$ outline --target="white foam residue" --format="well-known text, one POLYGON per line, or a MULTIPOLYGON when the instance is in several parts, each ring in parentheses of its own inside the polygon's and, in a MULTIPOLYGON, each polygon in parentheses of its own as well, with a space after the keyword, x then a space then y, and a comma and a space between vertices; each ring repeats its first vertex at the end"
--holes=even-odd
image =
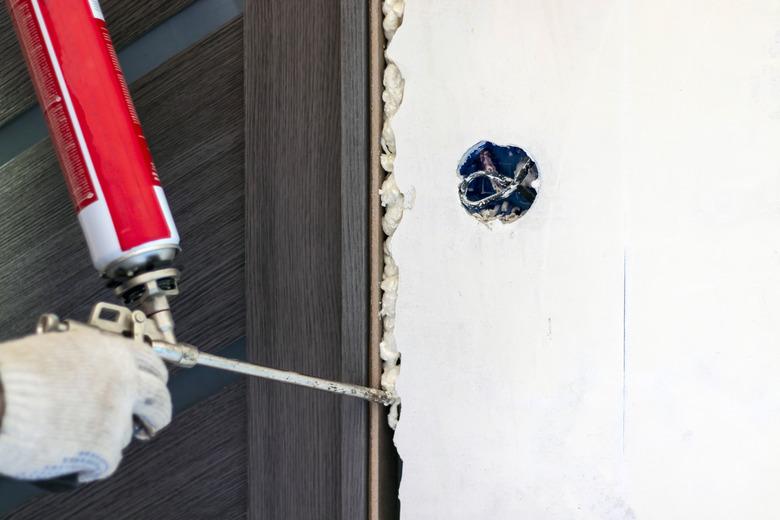
POLYGON ((383 24, 384 31, 387 42, 391 41, 395 33, 402 23, 405 5, 405 0, 384 0, 382 9, 384 17, 383 24))
MULTIPOLYGON (((397 65, 386 55, 387 66, 384 73, 383 82, 384 123, 381 138, 382 153, 381 158, 381 165, 388 174, 380 191, 381 201, 385 211, 382 221, 382 226, 387 238, 384 245, 384 270, 381 284, 382 298, 381 316, 383 321, 383 336, 380 346, 380 354, 383 361, 383 371, 381 383, 384 390, 395 393, 396 381, 400 371, 400 353, 397 347, 394 331, 399 280, 399 271, 391 251, 391 240, 401 221, 406 204, 404 195, 397 186, 393 173, 396 150, 395 136, 391 126, 391 120, 400 107, 403 98, 404 80, 397 65)), ((388 44, 402 22, 405 4, 405 0, 385 0, 383 4, 384 20, 383 25, 388 44)), ((398 404, 391 406, 388 422, 393 429, 397 427, 399 413, 398 404)))

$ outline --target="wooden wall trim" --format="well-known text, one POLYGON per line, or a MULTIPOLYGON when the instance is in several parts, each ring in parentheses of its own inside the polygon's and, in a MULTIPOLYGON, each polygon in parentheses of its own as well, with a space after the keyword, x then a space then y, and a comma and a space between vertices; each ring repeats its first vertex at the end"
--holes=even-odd
MULTIPOLYGON (((370 137, 369 86, 369 22, 368 1, 340 0, 341 163, 341 239, 342 329, 341 381, 364 385, 369 384, 369 294, 370 162, 369 147, 370 137)), ((352 400, 341 400, 341 440, 342 518, 349 519, 367 518, 368 511, 369 445, 369 406, 382 407, 352 400)))
MULTIPOLYGON (((370 158, 369 217, 370 221, 369 240, 369 292, 369 384, 377 389, 381 384, 382 364, 380 354, 382 327, 380 316, 381 302, 381 284, 383 265, 382 245, 384 238, 381 228, 382 209, 379 191, 383 174, 380 162, 381 151, 380 142, 383 117, 383 104, 381 100, 384 40, 382 32, 382 23, 381 0, 369 0, 369 47, 370 137, 369 146, 370 158)), ((380 520, 380 480, 379 476, 381 423, 385 414, 384 407, 370 406, 369 426, 369 520, 380 520)))

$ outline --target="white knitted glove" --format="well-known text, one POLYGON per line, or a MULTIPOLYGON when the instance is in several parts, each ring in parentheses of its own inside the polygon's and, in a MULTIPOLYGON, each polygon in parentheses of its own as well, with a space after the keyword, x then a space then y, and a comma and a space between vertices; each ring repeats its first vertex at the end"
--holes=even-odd
POLYGON ((150 348, 127 339, 86 328, 79 328, 66 332, 38 335, 0 344, 0 381, 4 392, 5 410, 0 425, 0 473, 23 480, 41 480, 78 473, 79 482, 87 482, 111 476, 121 460, 122 450, 132 441, 134 416, 146 429, 135 436, 146 439, 169 424, 172 412, 170 395, 166 386, 168 375, 165 365, 150 348))

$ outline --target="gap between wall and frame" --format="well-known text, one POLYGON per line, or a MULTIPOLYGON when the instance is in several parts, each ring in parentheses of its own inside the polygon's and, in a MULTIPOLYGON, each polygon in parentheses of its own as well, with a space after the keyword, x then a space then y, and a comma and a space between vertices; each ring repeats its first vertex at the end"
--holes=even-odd
MULTIPOLYGON (((381 135, 384 122, 383 79, 386 64, 384 56, 386 44, 383 27, 382 0, 369 0, 370 112, 370 179, 369 200, 370 222, 369 240, 370 282, 370 318, 369 363, 370 386, 380 389, 383 370, 380 348, 383 332, 381 316, 382 282, 384 263, 383 249, 386 236, 382 229, 382 219, 384 212, 380 196, 380 190, 386 174, 381 164, 381 135)), ((398 495, 401 468, 399 456, 393 441, 393 431, 388 424, 387 409, 373 403, 370 408, 369 475, 369 520, 392 520, 400 517, 400 505, 398 495)))

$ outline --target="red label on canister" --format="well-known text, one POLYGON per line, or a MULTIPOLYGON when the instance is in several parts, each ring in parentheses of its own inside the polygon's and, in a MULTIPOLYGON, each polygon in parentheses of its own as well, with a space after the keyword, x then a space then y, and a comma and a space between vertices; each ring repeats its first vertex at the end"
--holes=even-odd
POLYGON ((29 68, 72 199, 77 211, 95 262, 99 269, 129 251, 152 244, 178 243, 178 236, 146 141, 97 0, 6 0, 29 68))

